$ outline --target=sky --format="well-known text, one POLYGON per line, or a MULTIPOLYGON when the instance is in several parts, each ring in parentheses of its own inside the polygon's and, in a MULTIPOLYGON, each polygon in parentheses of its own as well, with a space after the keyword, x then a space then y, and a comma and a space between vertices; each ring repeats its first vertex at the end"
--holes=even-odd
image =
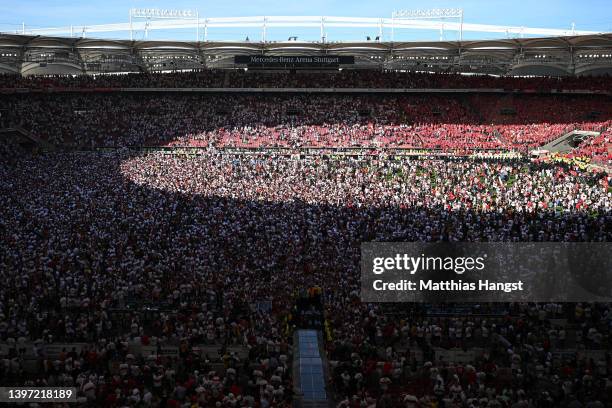
MULTIPOLYGON (((88 0, 79 2, 55 0, 0 0, 0 32, 21 32, 23 22, 27 29, 78 25, 88 25, 127 22, 129 8, 189 9, 198 11, 201 17, 233 17, 281 15, 290 16, 390 17, 393 11, 402 9, 463 8, 466 23, 570 29, 574 22, 577 30, 587 30, 601 32, 612 32, 612 0, 478 0, 448 1, 440 0, 412 1, 372 0, 366 1, 334 0, 280 1, 230 0, 220 1, 166 0, 88 0)), ((243 40, 248 36, 252 41, 261 39, 261 30, 253 28, 219 28, 208 30, 208 40, 243 40)), ((316 40, 321 36, 318 28, 288 28, 268 29, 267 40, 286 40, 288 35, 296 35, 301 40, 316 40)), ((376 28, 330 28, 327 33, 328 41, 365 39, 368 35, 374 37, 379 34, 376 28)), ((440 40, 440 32, 431 30, 402 30, 395 33, 395 40, 440 40)), ((167 39, 194 40, 196 36, 194 30, 155 31, 149 31, 148 39, 167 39)), ((470 39, 506 38, 505 34, 483 33, 465 33, 463 38, 470 39)), ((125 32, 107 33, 86 33, 86 37, 129 38, 129 33, 125 32)), ((458 40, 458 33, 449 31, 444 33, 443 40, 458 40)), ((135 32, 134 39, 144 39, 144 32, 135 32)), ((383 32, 383 40, 389 40, 390 32, 383 32)))

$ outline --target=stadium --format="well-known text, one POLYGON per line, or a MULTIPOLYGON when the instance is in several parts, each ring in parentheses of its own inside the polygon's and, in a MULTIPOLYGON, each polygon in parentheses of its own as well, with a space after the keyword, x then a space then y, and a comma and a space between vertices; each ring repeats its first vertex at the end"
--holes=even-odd
POLYGON ((25 406, 135 407, 541 408, 612 407, 612 246, 612 33, 591 30, 472 24, 462 9, 398 10, 390 17, 209 17, 192 10, 132 8, 125 23, 54 26, 17 25, 0 31, 0 344, 0 402, 25 406), (383 244, 415 245, 415 256, 460 265, 462 281, 419 269, 427 288, 445 286, 444 294, 411 294, 409 273, 393 281, 375 270, 376 288, 396 288, 392 298, 367 293, 367 261, 372 249, 382 265, 409 257, 383 244), (478 293, 471 267, 488 270, 493 256, 506 256, 498 275, 481 276, 486 296, 478 293), (428 40, 408 33, 421 30, 431 34, 428 40), (153 38, 159 32, 179 39, 153 38), (548 285, 546 295, 533 288, 548 285), (240 40, 222 40, 229 33, 240 40))

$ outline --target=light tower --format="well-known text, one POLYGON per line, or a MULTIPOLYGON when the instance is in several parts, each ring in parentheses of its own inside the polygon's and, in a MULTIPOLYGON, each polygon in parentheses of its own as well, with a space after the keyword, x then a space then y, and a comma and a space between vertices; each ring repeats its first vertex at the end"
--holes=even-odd
POLYGON ((196 33, 196 41, 199 41, 199 11, 197 10, 185 9, 183 10, 173 9, 139 8, 133 8, 129 10, 129 22, 130 40, 133 40, 133 19, 145 19, 145 38, 148 37, 148 31, 152 24, 152 20, 166 20, 163 25, 168 25, 172 26, 177 24, 181 25, 181 20, 188 20, 195 23, 196 33))
MULTIPOLYGON (((439 8, 435 9, 400 10, 392 12, 392 41, 394 41, 394 32, 395 24, 398 20, 401 22, 413 20, 437 20, 458 19, 460 24, 459 37, 459 41, 462 41, 464 11, 460 8, 439 8)), ((444 30, 444 26, 442 23, 440 30, 440 40, 443 41, 444 30)))

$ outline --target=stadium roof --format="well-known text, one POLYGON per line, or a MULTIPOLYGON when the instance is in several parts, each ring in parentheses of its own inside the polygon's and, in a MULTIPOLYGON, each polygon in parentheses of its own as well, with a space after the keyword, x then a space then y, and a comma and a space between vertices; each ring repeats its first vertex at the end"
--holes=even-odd
POLYGON ((368 68, 470 72, 479 73, 535 75, 572 75, 606 73, 612 72, 612 33, 603 34, 559 37, 500 39, 492 40, 396 42, 364 41, 360 42, 303 42, 293 41, 271 42, 243 41, 179 41, 121 40, 0 34, 0 72, 11 72, 29 74, 88 73, 171 70, 205 68, 237 68, 233 60, 233 55, 252 55, 256 54, 277 55, 351 55, 356 57, 354 68, 368 68))

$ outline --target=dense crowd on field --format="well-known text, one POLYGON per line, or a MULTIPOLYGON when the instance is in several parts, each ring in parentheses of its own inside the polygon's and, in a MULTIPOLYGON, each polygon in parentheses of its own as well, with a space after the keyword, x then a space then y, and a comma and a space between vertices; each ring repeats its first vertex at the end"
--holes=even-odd
MULTIPOLYGON (((219 95, 115 94, 97 93, 92 95, 66 94, 27 96, 5 96, 0 103, 0 115, 5 126, 22 127, 36 136, 53 144, 77 148, 139 146, 240 147, 253 148, 265 147, 304 148, 360 147, 376 150, 387 148, 434 149, 441 151, 463 153, 484 150, 497 150, 527 152, 551 141, 574 129, 604 131, 611 125, 612 107, 604 96, 581 97, 522 95, 488 95, 474 94, 463 96, 422 95, 404 96, 295 95, 291 96, 219 95)), ((589 140, 588 148, 579 150, 603 163, 611 161, 609 137, 604 136, 589 140)))
MULTIPOLYGON (((47 142, 65 148, 117 147, 106 153, 82 152, 30 153, 7 137, 0 146, 0 279, 0 385, 75 386, 81 406, 186 407, 289 407, 295 398, 293 332, 303 324, 294 304, 306 288, 323 288, 323 337, 329 372, 328 396, 341 408, 478 408, 603 407, 612 405, 612 304, 383 305, 359 301, 361 241, 611 242, 612 195, 610 174, 575 168, 572 164, 459 158, 461 154, 484 150, 529 152, 575 129, 596 131, 568 155, 610 165, 612 109, 606 97, 496 94, 382 96, 350 95, 194 95, 97 93, 7 94, 0 99, 0 127, 18 127, 47 142), (434 149, 457 155, 446 158, 387 159, 388 148, 434 149), (367 154, 331 159, 324 155, 285 156, 305 148, 362 148, 367 154), (125 148, 142 146, 201 147, 197 155, 145 154, 125 148), (442 358, 439 349, 474 351, 469 361, 442 358), (84 345, 51 355, 48 346, 74 343, 84 345), (163 354, 166 346, 177 347, 177 355, 163 354), (227 148, 249 148, 251 154, 240 154, 227 148), (157 349, 151 356, 141 350, 157 349)), ((86 77, 0 77, 0 87, 170 87, 331 86, 417 87, 493 87, 591 89, 609 88, 609 79, 504 78, 341 71, 332 79, 326 74, 271 75, 260 73, 206 71, 189 73, 86 77)))
POLYGON ((0 384, 75 385, 81 402, 102 406, 285 407, 294 399, 292 377, 292 310, 297 295, 307 287, 319 286, 324 290, 325 338, 330 374, 328 393, 342 407, 597 407, 610 405, 612 363, 609 357, 586 359, 572 352, 560 359, 554 356, 557 350, 594 349, 610 351, 612 311, 609 304, 502 304, 488 317, 485 306, 449 317, 436 317, 421 308, 402 306, 392 309, 359 301, 360 243, 370 241, 611 241, 612 203, 608 174, 582 172, 570 167, 521 161, 334 159, 312 156, 298 160, 273 154, 265 156, 236 156, 211 147, 204 155, 193 157, 160 154, 138 155, 122 149, 109 153, 49 153, 0 161, 0 278, 9 284, 0 285, 0 339, 13 350, 0 364, 0 384), (484 353, 468 363, 440 360, 433 347, 478 347, 484 353), (180 344, 178 358, 135 356, 128 345, 135 343, 143 345, 180 344), (67 350, 58 357, 48 358, 44 345, 52 343, 86 342, 81 352, 67 350), (36 376, 24 369, 26 349, 34 344, 36 376), (221 349, 217 356, 198 354, 197 345, 216 345, 221 349), (249 356, 241 358, 228 351, 230 346, 242 347, 249 356), (559 318, 568 319, 568 328, 557 323, 559 318), (271 302, 270 309, 256 307, 262 302, 271 302))
POLYGON ((144 73, 92 75, 38 76, 0 75, 0 88, 29 88, 33 89, 58 88, 226 88, 449 88, 495 88, 548 91, 553 90, 579 90, 612 91, 612 80, 609 76, 551 77, 523 77, 411 72, 386 71, 359 69, 353 70, 349 69, 321 72, 293 71, 295 72, 276 72, 246 71, 242 69, 234 70, 204 70, 185 72, 144 73))

